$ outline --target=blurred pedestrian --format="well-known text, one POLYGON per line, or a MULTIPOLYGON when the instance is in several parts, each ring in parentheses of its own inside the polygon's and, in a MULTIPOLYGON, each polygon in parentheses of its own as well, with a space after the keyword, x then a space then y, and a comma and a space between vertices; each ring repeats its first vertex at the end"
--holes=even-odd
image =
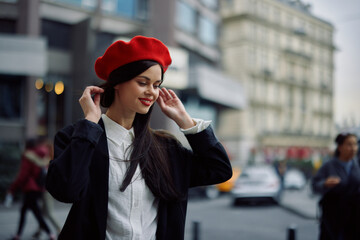
POLYGON ((275 169, 280 179, 281 194, 285 187, 284 184, 285 175, 288 168, 287 165, 287 161, 285 160, 281 160, 277 162, 275 162, 275 169))
POLYGON ((44 184, 40 182, 45 180, 43 180, 41 175, 42 168, 38 166, 30 156, 34 155, 42 158, 47 156, 47 150, 42 144, 38 145, 38 139, 31 139, 27 140, 24 153, 22 154, 22 158, 20 170, 17 177, 8 190, 8 194, 13 195, 15 191, 21 189, 23 193, 23 201, 22 206, 20 212, 20 216, 18 228, 16 235, 12 239, 16 240, 20 239, 24 227, 26 222, 26 218, 27 210, 31 210, 33 213, 40 226, 47 234, 50 239, 55 239, 55 235, 52 234, 42 215, 39 205, 39 202, 45 189, 44 184))
POLYGON ((48 190, 56 199, 73 204, 59 238, 68 240, 97 239, 109 239, 176 240, 184 239, 184 234, 188 189, 195 186, 215 184, 228 180, 232 174, 231 166, 225 150, 215 136, 210 125, 210 121, 192 119, 186 111, 181 101, 173 91, 160 87, 164 74, 171 62, 168 49, 162 42, 154 38, 136 36, 130 42, 116 41, 105 51, 104 55, 96 60, 95 71, 100 78, 107 82, 101 88, 93 86, 87 87, 79 101, 85 115, 84 119, 58 132, 55 138, 55 158, 50 163, 46 184, 48 190), (150 129, 150 117, 155 101, 166 116, 175 121, 187 138, 193 151, 184 148, 174 136, 164 131, 150 129), (107 109, 106 114, 101 114, 100 104, 107 109))
MULTIPOLYGON (((24 155, 27 157, 32 160, 35 164, 42 168, 42 170, 46 172, 47 173, 48 166, 51 159, 53 159, 53 147, 51 142, 46 138, 40 138, 39 141, 39 146, 40 146, 46 149, 42 149, 48 153, 43 157, 41 157, 30 151, 29 151, 24 155)), ((61 230, 61 226, 55 217, 53 212, 54 198, 50 195, 48 191, 45 190, 42 195, 42 206, 41 208, 43 216, 47 219, 48 219, 55 229, 57 233, 58 234, 59 234, 61 230)), ((40 225, 38 229, 33 235, 33 238, 37 239, 41 237, 40 236, 42 231, 42 229, 40 225)))
POLYGON ((322 194, 319 204, 321 210, 320 225, 320 235, 319 239, 324 240, 330 239, 333 240, 356 240, 360 239, 358 224, 360 220, 360 168, 356 156, 358 148, 356 135, 349 133, 340 133, 335 139, 336 146, 337 145, 333 159, 326 162, 319 170, 313 178, 312 185, 314 192, 322 194))

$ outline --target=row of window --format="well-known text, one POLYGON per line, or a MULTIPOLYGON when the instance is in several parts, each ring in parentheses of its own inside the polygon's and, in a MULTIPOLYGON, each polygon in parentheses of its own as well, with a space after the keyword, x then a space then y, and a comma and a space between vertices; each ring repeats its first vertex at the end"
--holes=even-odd
POLYGON ((331 113, 333 108, 332 95, 314 91, 305 91, 304 89, 298 88, 295 89, 287 86, 275 83, 269 83, 265 81, 260 80, 258 81, 252 81, 248 83, 249 97, 254 100, 258 102, 262 102, 278 106, 283 106, 284 109, 291 108, 297 111, 308 112, 314 112, 331 113))
POLYGON ((305 56, 311 57, 314 61, 321 62, 325 64, 332 64, 332 49, 328 47, 323 47, 318 44, 311 42, 294 35, 283 33, 261 26, 257 26, 254 24, 253 26, 249 26, 252 30, 251 36, 251 40, 255 40, 256 42, 265 43, 267 46, 279 49, 286 48, 291 50, 295 52, 301 53, 305 56))
POLYGON ((209 17, 203 15, 199 12, 193 7, 187 3, 182 1, 177 1, 176 8, 176 16, 175 23, 178 28, 192 35, 197 36, 197 38, 205 44, 212 46, 216 46, 218 42, 218 24, 209 17))
POLYGON ((280 114, 276 111, 269 110, 265 109, 253 109, 248 116, 248 121, 253 124, 253 128, 259 133, 269 132, 274 133, 280 133, 286 131, 297 133, 302 132, 300 133, 306 134, 328 136, 332 128, 332 118, 328 117, 324 117, 305 115, 298 114, 294 112, 285 112, 280 114))
MULTIPOLYGON (((306 84, 318 88, 322 88, 324 84, 328 89, 332 89, 332 80, 333 82, 331 66, 325 66, 315 63, 310 66, 309 63, 303 63, 299 61, 290 61, 281 54, 275 51, 267 51, 266 49, 258 47, 251 47, 247 49, 247 53, 244 58, 245 63, 247 64, 246 68, 254 72, 268 71, 271 75, 273 79, 286 79, 297 82, 299 84, 303 84, 306 80, 306 84)), ((232 57, 236 57, 233 54, 232 57)))
MULTIPOLYGON (((195 35, 204 43, 211 46, 216 46, 218 41, 217 37, 218 35, 218 24, 216 23, 210 18, 199 13, 196 9, 185 2, 177 1, 176 8, 176 26, 187 33, 195 35)), ((109 13, 119 15, 133 19, 148 20, 149 0, 102 0, 102 10, 109 13)), ((56 1, 75 5, 87 8, 94 9, 97 3, 97 0, 54 0, 56 1)), ((200 2, 206 7, 213 10, 217 10, 218 6, 218 0, 201 0, 200 2)))
POLYGON ((311 60, 313 62, 327 66, 333 64, 333 51, 331 48, 314 43, 293 35, 277 31, 273 29, 253 23, 248 22, 238 23, 232 26, 227 26, 224 30, 224 34, 223 39, 230 43, 249 41, 254 47, 252 48, 260 48, 255 51, 260 51, 269 52, 269 54, 275 54, 275 52, 280 52, 287 51, 299 56, 311 60))
MULTIPOLYGON (((72 47, 72 43, 73 25, 63 23, 49 20, 41 19, 41 36, 45 37, 47 40, 48 47, 52 49, 71 51, 72 47)), ((16 32, 16 21, 12 20, 0 19, 0 33, 15 34, 16 32)), ((101 32, 97 34, 97 45, 96 49, 98 50, 100 45, 107 45, 111 44, 115 36, 109 33, 101 33, 101 32)), ((99 49, 103 51, 98 54, 103 53, 104 49, 99 49)))
POLYGON ((303 35, 304 34, 319 41, 325 42, 331 44, 332 42, 332 27, 327 24, 321 23, 317 20, 310 20, 307 14, 301 14, 295 15, 293 11, 290 11, 285 8, 276 6, 276 4, 271 4, 270 1, 265 2, 264 0, 242 0, 240 1, 224 1, 223 7, 226 9, 230 9, 238 13, 248 13, 252 14, 281 26, 288 29, 291 29, 299 34, 303 35))
MULTIPOLYGON (((143 20, 147 20, 148 16, 149 0, 101 0, 101 7, 103 11, 108 13, 125 17, 132 19, 143 20)), ((94 10, 97 6, 99 0, 52 0, 58 2, 69 4, 86 8, 94 10)))

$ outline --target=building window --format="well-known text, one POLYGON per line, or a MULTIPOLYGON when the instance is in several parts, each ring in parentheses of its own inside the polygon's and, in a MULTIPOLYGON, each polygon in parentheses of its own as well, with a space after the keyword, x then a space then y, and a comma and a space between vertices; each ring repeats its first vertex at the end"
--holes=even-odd
POLYGON ((148 19, 148 0, 103 0, 102 4, 102 8, 104 11, 118 15, 132 19, 135 19, 144 20, 148 19))
POLYGON ((62 23, 48 20, 42 20, 41 26, 42 30, 42 36, 46 37, 48 42, 49 47, 52 48, 63 50, 67 50, 71 49, 71 26, 67 24, 62 23))
POLYGON ((249 47, 248 50, 248 55, 247 60, 248 58, 247 64, 248 62, 248 67, 252 69, 256 66, 256 53, 254 47, 249 47))
POLYGON ((0 19, 0 33, 6 33, 15 34, 16 32, 16 21, 11 19, 0 19))
POLYGON ((115 11, 120 11, 122 10, 126 13, 128 13, 125 15, 133 15, 133 1, 129 0, 130 1, 122 1, 120 0, 120 2, 124 2, 120 8, 121 8, 120 10, 118 9, 118 5, 116 0, 102 0, 101 5, 102 10, 106 12, 113 13, 117 12, 115 11))
POLYGON ((97 0, 56 0, 54 1, 61 2, 62 2, 74 5, 82 6, 82 4, 92 5, 95 6, 95 1, 97 0))
POLYGON ((215 46, 217 43, 217 26, 214 22, 209 19, 206 18, 202 16, 199 19, 199 39, 206 44, 213 46, 215 46))
POLYGON ((218 0, 201 0, 201 3, 208 8, 215 10, 218 9, 218 0))
POLYGON ((19 120, 22 116, 22 105, 21 103, 23 98, 22 87, 22 82, 23 78, 18 76, 14 76, 0 75, 0 102, 4 104, 0 104, 0 119, 7 120, 19 120))
POLYGON ((142 20, 147 20, 149 17, 148 12, 149 14, 149 1, 147 0, 138 0, 136 10, 137 8, 136 18, 142 20))
MULTIPOLYGON (((101 5, 102 10, 109 13, 114 14, 133 19, 145 20, 148 19, 148 0, 102 0, 101 5)), ((54 1, 62 2, 90 9, 95 9, 97 5, 98 0, 56 0, 54 1)))
POLYGON ((176 26, 183 30, 190 33, 195 33, 196 31, 197 24, 196 23, 196 11, 192 7, 187 4, 183 2, 177 2, 176 15, 176 26))

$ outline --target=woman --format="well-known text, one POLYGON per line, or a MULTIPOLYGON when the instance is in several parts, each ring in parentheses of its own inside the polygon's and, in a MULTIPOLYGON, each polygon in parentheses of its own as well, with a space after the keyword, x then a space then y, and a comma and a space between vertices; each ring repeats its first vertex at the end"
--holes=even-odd
POLYGON ((164 74, 171 62, 167 47, 157 39, 140 36, 136 36, 130 42, 118 41, 109 46, 104 55, 96 60, 95 67, 96 74, 106 82, 101 88, 93 86, 87 87, 79 101, 86 118, 58 132, 55 138, 55 158, 50 164, 47 177, 47 189, 56 199, 74 204, 58 239, 167 239, 183 239, 186 213, 188 188, 196 186, 220 183, 230 178, 232 174, 231 165, 224 149, 215 136, 208 122, 191 118, 174 92, 160 87, 164 74), (186 149, 173 137, 164 131, 154 131, 149 126, 150 116, 155 100, 164 114, 177 123, 184 133, 192 147, 192 151, 186 149), (101 114, 100 104, 107 109, 106 114, 101 114))
POLYGON ((50 229, 46 223, 43 217, 39 206, 39 202, 45 189, 44 190, 44 185, 38 184, 38 179, 41 173, 41 168, 38 164, 35 159, 40 158, 46 158, 48 153, 46 149, 40 140, 34 139, 29 139, 26 143, 25 150, 22 156, 22 159, 20 171, 17 177, 8 190, 8 194, 12 195, 16 190, 21 189, 24 194, 22 207, 21 207, 19 223, 17 233, 12 239, 16 240, 20 239, 26 222, 26 214, 28 210, 31 210, 39 224, 40 228, 45 231, 50 239, 55 239, 55 235, 51 233, 50 229))
MULTIPOLYGON (((45 180, 48 166, 51 159, 53 159, 53 148, 52 143, 49 142, 47 138, 40 138, 39 140, 41 148, 47 153, 43 158, 30 151, 25 152, 25 156, 41 168, 43 172, 41 178, 41 185, 44 186, 45 184, 45 180)), ((42 195, 42 215, 48 219, 51 223, 58 234, 59 234, 61 230, 61 226, 55 217, 53 211, 54 200, 52 196, 45 190, 42 195)), ((40 225, 36 232, 31 236, 35 239, 39 239, 43 230, 40 225)))
POLYGON ((328 239, 339 240, 360 239, 359 228, 357 225, 360 214, 360 200, 359 195, 360 191, 360 170, 358 161, 355 156, 358 148, 356 135, 349 133, 341 133, 336 137, 335 142, 337 146, 333 159, 325 163, 319 170, 313 179, 312 186, 314 191, 323 195, 319 203, 321 210, 321 216, 320 235, 319 239, 323 240, 328 239))

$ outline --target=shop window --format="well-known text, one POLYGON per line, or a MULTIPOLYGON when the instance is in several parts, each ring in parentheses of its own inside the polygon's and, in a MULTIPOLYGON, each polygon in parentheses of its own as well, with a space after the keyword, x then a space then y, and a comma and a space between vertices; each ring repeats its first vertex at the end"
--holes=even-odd
POLYGON ((4 19, 0 19, 0 33, 5 33, 12 34, 16 33, 16 21, 14 20, 4 19))
POLYGON ((48 42, 48 47, 53 48, 64 50, 70 50, 71 48, 71 26, 67 24, 62 23, 48 20, 43 20, 41 25, 42 29, 42 36, 46 37, 48 42))
POLYGON ((22 116, 21 112, 21 107, 22 107, 21 103, 23 98, 22 89, 22 82, 23 78, 18 76, 14 76, 0 75, 0 119, 5 120, 20 120, 21 116, 22 116))

